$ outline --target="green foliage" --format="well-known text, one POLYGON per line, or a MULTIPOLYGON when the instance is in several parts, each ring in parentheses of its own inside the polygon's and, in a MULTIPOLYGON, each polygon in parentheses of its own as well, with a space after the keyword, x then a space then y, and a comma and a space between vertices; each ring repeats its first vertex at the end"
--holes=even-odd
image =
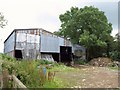
POLYGON ((54 34, 58 36, 62 36, 62 33, 59 31, 55 31, 54 34))
POLYGON ((120 67, 117 67, 113 66, 115 67, 110 66, 109 68, 115 70, 120 70, 120 67))
POLYGON ((101 45, 105 44, 105 41, 110 34, 112 29, 112 25, 110 22, 109 24, 107 18, 104 13, 104 12, 98 10, 100 9, 90 6, 91 7, 85 6, 84 8, 80 8, 80 9, 76 7, 73 7, 69 10, 71 11, 66 11, 66 13, 60 15, 59 17, 62 24, 61 23, 61 28, 59 32, 65 37, 70 37, 73 42, 75 43, 79 43, 79 42, 86 46, 87 47, 92 45, 90 45, 91 43, 89 42, 92 42, 93 46, 95 44, 101 45))
POLYGON ((43 86, 43 88, 64 88, 64 84, 65 84, 62 80, 58 78, 53 78, 55 79, 51 82, 47 81, 43 86))
POLYGON ((112 59, 113 60, 119 60, 120 62, 120 52, 116 51, 112 51, 111 53, 110 51, 110 56, 112 59))
POLYGON ((1 12, 0 15, 0 26, 2 29, 5 25, 6 27, 7 21, 5 19, 3 14, 1 12))
POLYGON ((85 65, 86 63, 86 61, 84 60, 75 60, 74 63, 76 64, 85 65))
POLYGON ((0 54, 1 57, 0 58, 2 58, 2 68, 4 69, 8 69, 10 75, 11 73, 12 75, 12 71, 14 70, 16 71, 16 75, 19 80, 26 86, 29 88, 60 88, 64 87, 64 82, 61 81, 61 79, 55 77, 53 81, 48 81, 47 78, 49 76, 46 76, 46 78, 42 78, 44 77, 44 73, 42 68, 45 67, 46 67, 47 64, 54 64, 51 69, 47 69, 47 71, 51 71, 52 72, 57 71, 61 71, 61 70, 65 71, 69 71, 73 70, 73 68, 67 67, 67 66, 56 63, 51 62, 44 60, 25 60, 17 61, 12 59, 14 58, 9 58, 5 55, 4 54, 0 54), (38 67, 39 66, 41 67, 38 67))
POLYGON ((9 72, 9 74, 12 74, 12 71, 16 69, 16 66, 14 62, 3 61, 2 64, 2 69, 7 69, 9 72))
POLYGON ((109 51, 110 56, 113 60, 117 60, 120 61, 120 34, 118 32, 114 38, 116 39, 112 42, 112 41, 111 39, 110 46, 110 53, 109 51))
POLYGON ((74 72, 75 68, 70 67, 63 65, 54 65, 54 67, 48 71, 64 71, 62 72, 72 71, 73 70, 74 72))
POLYGON ((30 88, 34 88, 34 87, 38 88, 42 86, 43 81, 41 81, 40 76, 40 74, 43 74, 38 72, 40 71, 37 66, 38 64, 38 62, 33 60, 34 61, 19 61, 18 65, 17 66, 17 76, 26 86, 30 88))
POLYGON ((46 60, 38 60, 38 63, 43 65, 52 64, 53 64, 53 62, 46 60))
POLYGON ((112 30, 112 24, 108 22, 108 20, 103 11, 100 11, 99 9, 92 6, 86 6, 83 8, 73 7, 72 6, 70 10, 65 12, 65 13, 60 15, 59 17, 62 24, 61 25, 61 29, 56 33, 58 34, 65 37, 66 38, 70 38, 71 42, 76 44, 80 44, 84 46, 88 49, 87 52, 89 53, 88 56, 89 58, 89 55, 95 56, 93 55, 92 55, 94 51, 89 52, 91 51, 88 50, 92 48, 90 47, 94 47, 94 46, 102 48, 107 48, 106 51, 109 52, 109 44, 110 46, 109 42, 110 42, 109 38, 113 37, 110 34, 112 30))
POLYGON ((0 54, 2 60, 7 60, 12 61, 16 61, 16 59, 12 57, 5 54, 0 54))

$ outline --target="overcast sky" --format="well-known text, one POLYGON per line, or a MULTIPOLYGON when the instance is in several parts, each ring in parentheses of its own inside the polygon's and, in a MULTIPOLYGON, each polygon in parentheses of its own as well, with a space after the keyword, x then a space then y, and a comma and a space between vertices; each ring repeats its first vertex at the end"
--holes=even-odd
POLYGON ((0 0, 0 12, 2 12, 5 17, 8 21, 8 25, 3 29, 0 28, 0 52, 3 52, 4 44, 3 42, 14 29, 29 28, 42 28, 51 32, 53 32, 59 30, 60 26, 61 23, 59 19, 59 15, 65 13, 67 9, 69 11, 72 6, 76 6, 80 8, 82 8, 85 6, 91 6, 91 5, 96 7, 105 12, 105 14, 110 22, 113 24, 113 30, 112 35, 115 35, 118 31, 118 0, 105 0, 105 3, 104 0, 96 1, 98 0, 83 0, 85 1, 79 0, 0 0))

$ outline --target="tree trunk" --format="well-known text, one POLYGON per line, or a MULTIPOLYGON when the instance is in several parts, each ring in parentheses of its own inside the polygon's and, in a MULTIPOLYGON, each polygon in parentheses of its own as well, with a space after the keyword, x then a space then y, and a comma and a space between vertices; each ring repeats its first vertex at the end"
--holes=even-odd
POLYGON ((87 48, 86 51, 86 57, 87 61, 90 61, 90 48, 87 48))
POLYGON ((110 51, 110 46, 108 42, 107 44, 107 50, 106 54, 107 52, 107 57, 110 57, 109 53, 110 51))

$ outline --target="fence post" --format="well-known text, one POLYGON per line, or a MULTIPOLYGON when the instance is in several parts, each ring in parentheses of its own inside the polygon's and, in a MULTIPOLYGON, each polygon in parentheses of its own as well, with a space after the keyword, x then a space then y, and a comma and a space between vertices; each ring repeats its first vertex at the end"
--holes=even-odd
MULTIPOLYGON (((14 82, 14 79, 12 84, 13 85, 13 88, 17 88, 17 86, 16 83, 14 82)), ((14 75, 16 75, 16 71, 15 70, 12 71, 12 76, 14 75)), ((12 77, 13 78, 13 77, 12 77)))
POLYGON ((50 72, 49 70, 48 75, 48 81, 52 81, 53 80, 55 75, 55 70, 54 72, 50 72))

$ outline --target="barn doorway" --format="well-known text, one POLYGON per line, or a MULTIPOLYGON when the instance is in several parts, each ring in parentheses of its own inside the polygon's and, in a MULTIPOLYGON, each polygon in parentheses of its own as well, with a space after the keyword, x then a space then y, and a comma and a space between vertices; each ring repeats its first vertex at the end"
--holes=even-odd
POLYGON ((59 62, 59 53, 52 53, 52 58, 53 56, 54 61, 59 62))
POLYGON ((60 58, 61 62, 66 63, 70 63, 72 60, 72 47, 64 46, 60 46, 60 58))
POLYGON ((18 59, 23 59, 22 55, 22 51, 20 50, 15 50, 15 58, 18 59))

